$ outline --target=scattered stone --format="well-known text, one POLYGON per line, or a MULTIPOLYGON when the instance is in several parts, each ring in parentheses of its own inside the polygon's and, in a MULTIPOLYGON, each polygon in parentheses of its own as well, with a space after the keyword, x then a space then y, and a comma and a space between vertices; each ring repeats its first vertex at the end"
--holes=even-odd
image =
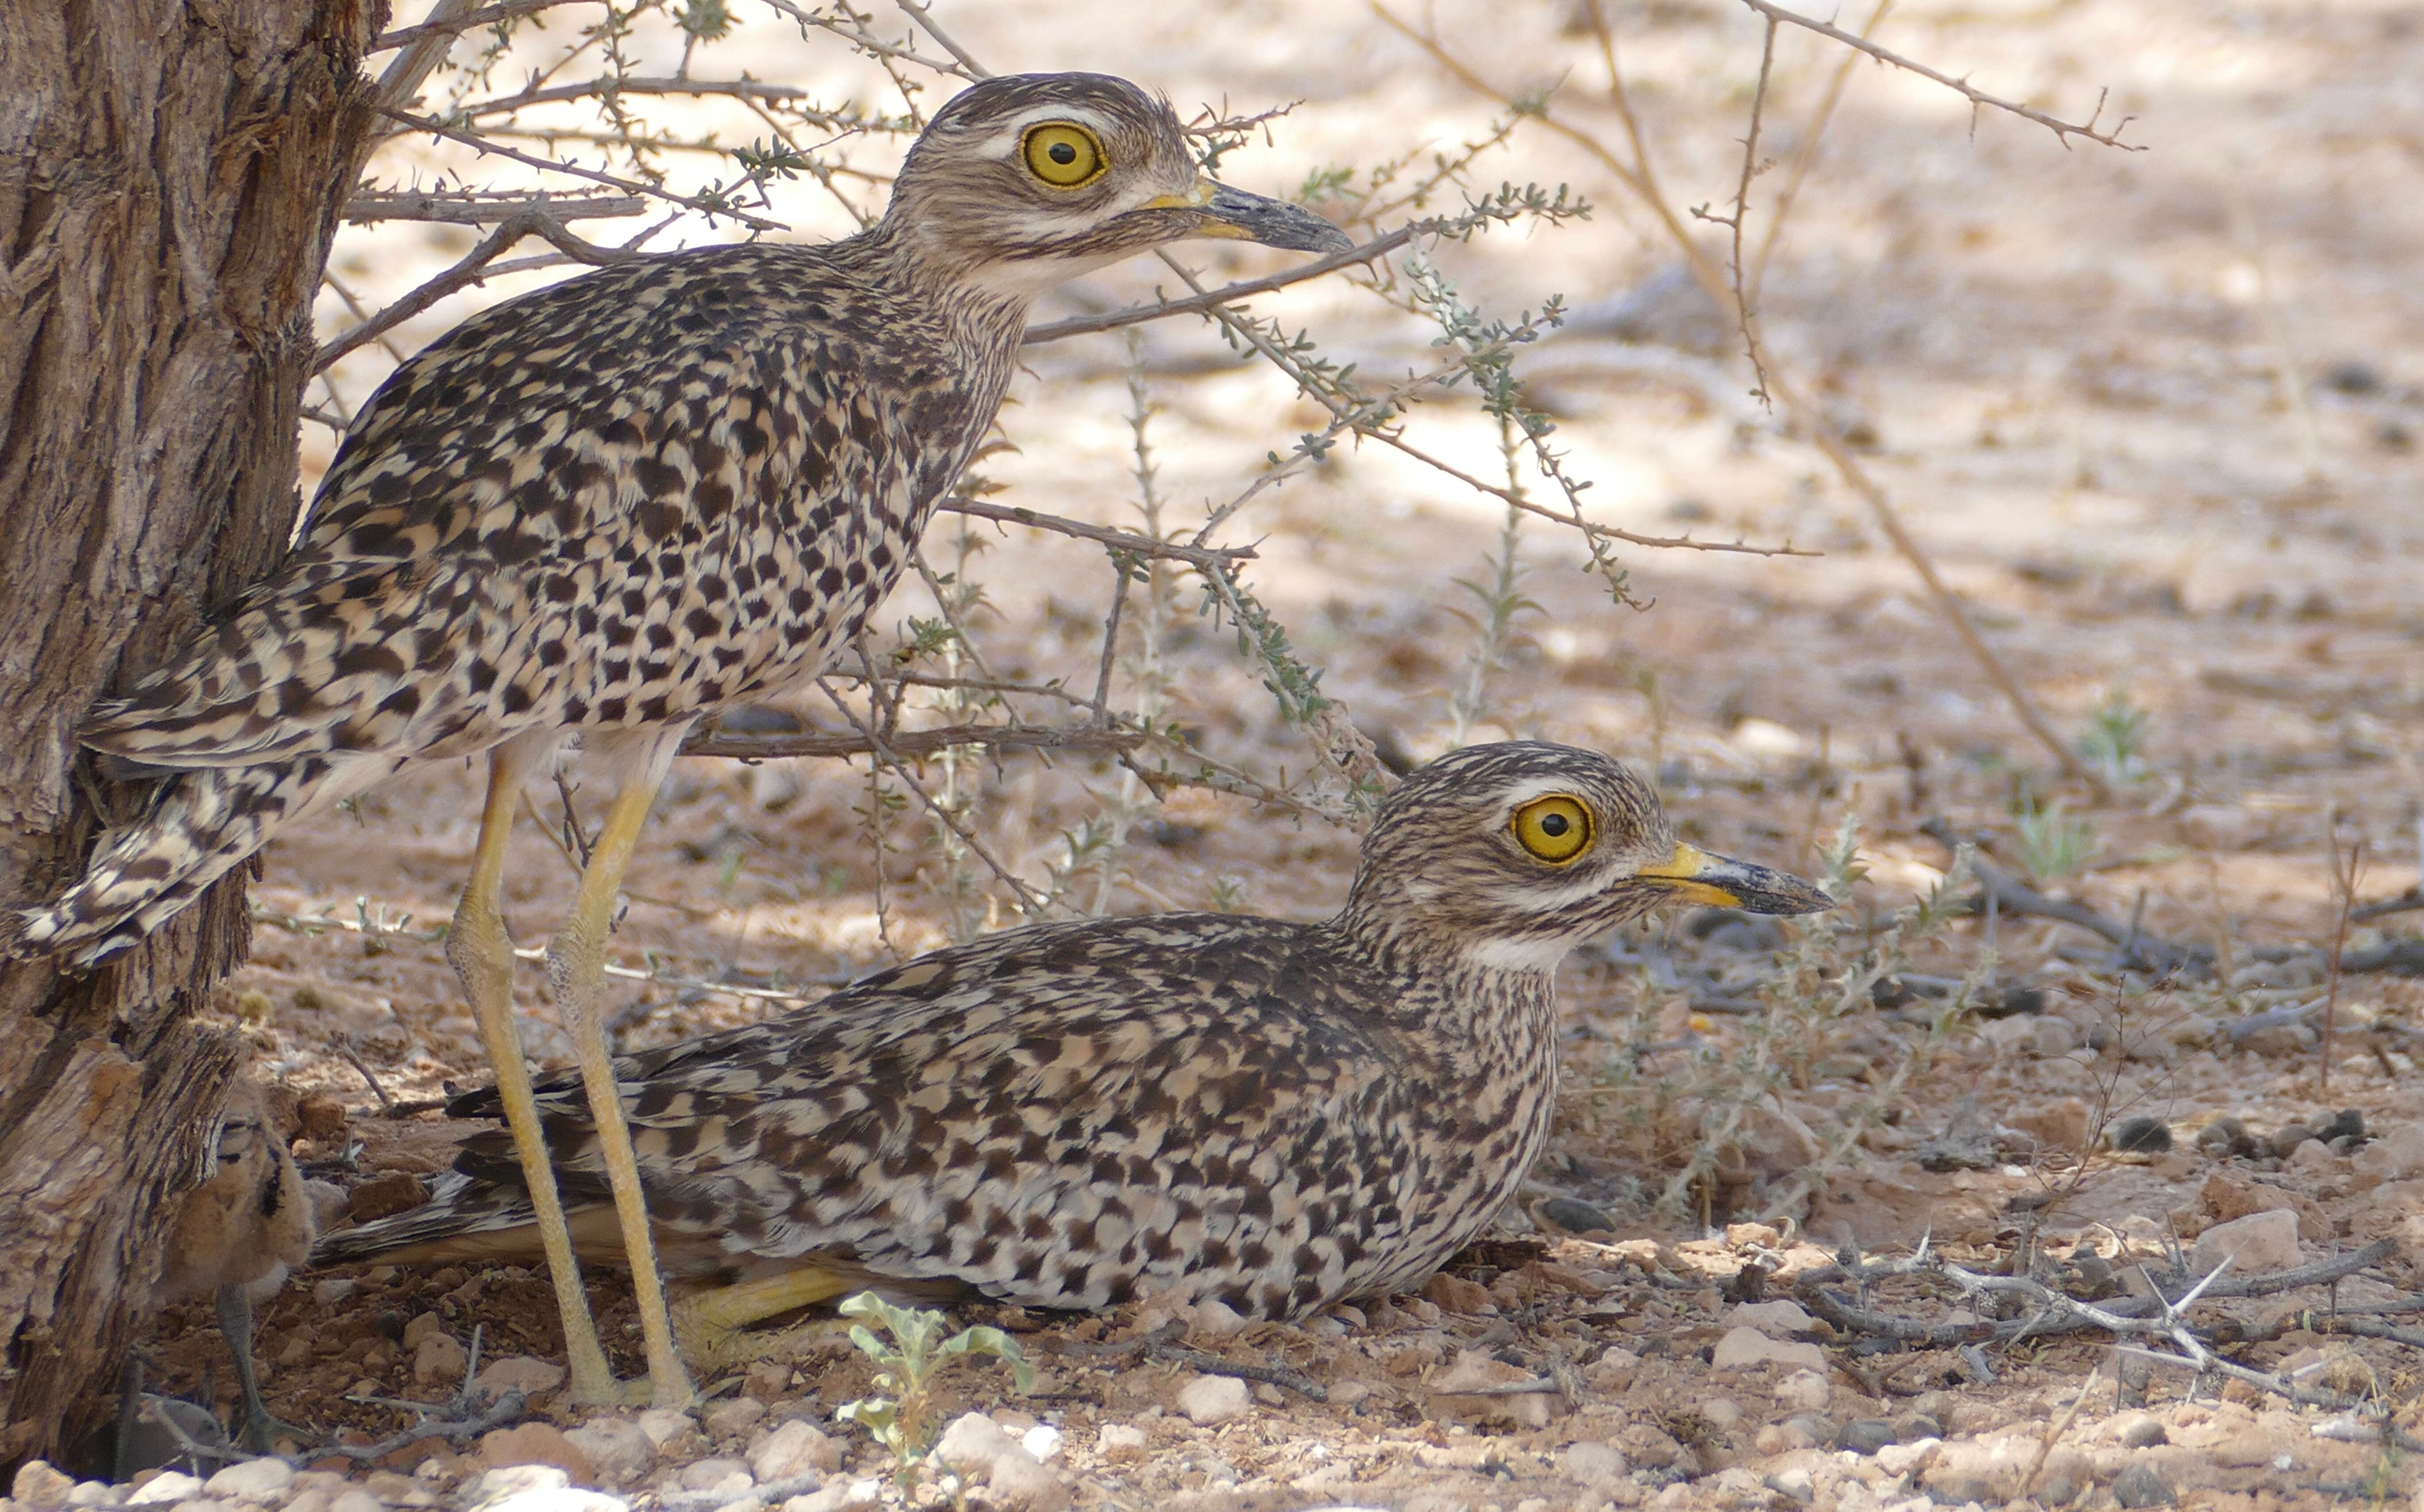
POLYGON ((562 1471, 570 1480, 586 1485, 598 1480, 598 1470, 588 1455, 563 1431, 543 1422, 527 1422, 484 1434, 480 1443, 480 1461, 492 1470, 519 1466, 550 1466, 562 1471))
POLYGON ((2329 1146, 2342 1139, 2365 1140, 2368 1136, 2362 1110, 2355 1108, 2343 1108, 2330 1121, 2316 1130, 2316 1138, 2329 1146))
MULTIPOLYGON (((2004 1125, 2035 1139, 2043 1149, 2084 1154, 2089 1143, 2090 1109, 2084 1101, 2077 1097, 2060 1097, 2017 1108, 2001 1115, 2004 1125)), ((2037 1022, 2053 1023, 2067 1023, 2057 1019, 2037 1022)))
POLYGON ((466 1512, 629 1512, 629 1504, 621 1498, 569 1486, 563 1472, 552 1467, 527 1465, 487 1472, 476 1482, 465 1502, 466 1512))
POLYGON ((534 1398, 561 1387, 566 1377, 564 1367, 536 1357, 518 1355, 501 1358, 485 1364, 474 1378, 474 1388, 486 1391, 491 1401, 501 1400, 506 1390, 520 1390, 526 1397, 534 1398))
POLYGON ((1800 1411, 1822 1411, 1828 1403, 1831 1393, 1824 1371, 1804 1370, 1795 1372, 1778 1383, 1774 1394, 1778 1407, 1800 1411))
POLYGON ((2278 1129, 2265 1140, 2267 1152, 2276 1157, 2287 1158, 2300 1145, 2314 1138, 2313 1131, 2304 1124, 2292 1122, 2278 1129))
POLYGON ((1459 1314, 1495 1313, 1497 1310, 1487 1290, 1474 1281, 1441 1272, 1431 1277, 1422 1288, 1421 1297, 1444 1312, 1459 1314))
POLYGON ((1251 1394, 1245 1382, 1233 1377, 1214 1376, 1199 1376, 1181 1389, 1176 1401, 1180 1410, 1197 1425, 1209 1426, 1233 1421, 1245 1415, 1251 1409, 1251 1394))
POLYGON ((700 1414, 701 1428, 711 1438, 722 1440, 741 1437, 758 1424, 767 1413, 765 1403, 747 1396, 740 1396, 716 1402, 705 1408, 700 1414))
POLYGON ((11 1499, 39 1512, 65 1504, 76 1483, 72 1478, 42 1460, 35 1459, 26 1462, 18 1469, 11 1485, 11 1499))
POLYGON ((199 1497, 203 1488, 203 1482, 198 1477, 174 1471, 166 1471, 147 1481, 125 1500, 128 1505, 173 1505, 177 1503, 199 1497))
POLYGON ((2287 1164, 2292 1169, 2310 1174, 2326 1173, 2336 1170, 2338 1158, 2327 1144, 2319 1138, 2310 1138, 2300 1145, 2288 1158, 2287 1164))
POLYGON ((669 1445, 695 1431, 695 1424, 689 1413, 674 1409, 649 1409, 638 1414, 636 1423, 660 1454, 669 1445))
POLYGON ((2172 1150, 2174 1141, 2170 1128, 2161 1119, 2148 1115, 2138 1115, 2119 1121, 2108 1127, 2107 1139, 2114 1150, 2125 1153, 2160 1154, 2172 1150))
POLYGON ((296 1107, 302 1137, 322 1144, 341 1145, 348 1132, 348 1114, 341 1099, 326 1092, 316 1092, 301 1098, 296 1107))
POLYGON ((994 1462, 987 1483, 993 1502, 1017 1512, 1063 1512, 1072 1504, 1068 1488, 1057 1474, 1025 1452, 1015 1450, 994 1462))
POLYGON ((441 1332, 432 1332, 420 1340, 415 1351, 412 1368, 415 1381, 424 1386, 443 1384, 461 1380, 468 1366, 468 1356, 464 1345, 451 1335, 441 1332))
POLYGON ((1735 1326, 1749 1327, 1774 1338, 1784 1338, 1811 1329, 1815 1325, 1814 1319, 1795 1302, 1780 1299, 1737 1304, 1729 1314, 1729 1321, 1735 1326))
POLYGON ((2140 1459, 2126 1467, 2114 1480, 2110 1489, 2120 1508, 2130 1509, 2174 1504, 2177 1499, 2172 1488, 2154 1464, 2140 1459))
POLYGON ((347 1199, 346 1215, 358 1222, 368 1222, 418 1207, 428 1202, 429 1190, 421 1177, 409 1171, 391 1170, 374 1175, 352 1188, 347 1199))
POLYGON ((186 1500, 176 1504, 169 1512, 236 1512, 235 1504, 205 1497, 186 1500))
POLYGON ((1568 1479, 1586 1487, 1593 1487, 1614 1483, 1629 1475, 1631 1467, 1624 1454, 1611 1443, 1585 1441, 1574 1444, 1565 1450, 1560 1458, 1560 1469, 1568 1479))
POLYGON ((614 1488, 634 1484, 653 1467, 656 1459, 656 1444, 637 1424, 618 1418, 599 1418, 566 1432, 566 1440, 591 1461, 598 1484, 614 1488))
POLYGON ((406 1349, 415 1349, 423 1339, 444 1330, 443 1320, 435 1312, 424 1312, 415 1316, 407 1322, 401 1336, 401 1343, 406 1349))
POLYGON ((1619 1393, 1629 1386, 1642 1362, 1638 1354, 1619 1346, 1609 1346, 1585 1372, 1587 1381, 1596 1388, 1612 1393, 1619 1393))
POLYGON ((1859 1455, 1874 1455, 1879 1450, 1895 1442, 1898 1434, 1891 1424, 1881 1420, 1856 1419, 1844 1424, 1837 1438, 1838 1447, 1859 1455))
POLYGON ((841 1444, 808 1422, 793 1419, 777 1425, 749 1452, 749 1467, 758 1481, 766 1484, 791 1479, 812 1470, 829 1474, 840 1468, 842 1457, 841 1444))
POLYGON ((1126 1424, 1110 1424, 1098 1429, 1094 1450, 1099 1456, 1126 1456, 1144 1452, 1148 1444, 1148 1436, 1143 1429, 1126 1424))
MULTIPOLYGON (((352 1278, 327 1278, 315 1282, 311 1288, 314 1303, 325 1308, 334 1308, 347 1301, 359 1288, 359 1280, 352 1278)), ((294 1342, 300 1343, 305 1342, 298 1336, 294 1342)))
POLYGON ((1218 1298, 1206 1298, 1194 1304, 1190 1314, 1193 1330, 1215 1340, 1233 1337, 1244 1329, 1248 1321, 1239 1313, 1218 1298))
POLYGON ((1877 1465, 1890 1475, 1904 1476, 1930 1466, 1943 1447, 1940 1439, 1929 1436, 1911 1441, 1882 1445, 1874 1452, 1877 1465))
POLYGON ((2424 1173, 2424 1122, 2406 1122, 2390 1127, 2351 1156, 2354 1172, 2373 1183, 2405 1180, 2424 1173))
POLYGON ((214 1498, 265 1504, 280 1500, 295 1481, 295 1470, 283 1460, 269 1456, 230 1464, 215 1472, 204 1485, 205 1494, 214 1498))
POLYGON ((2227 1256, 2234 1275, 2243 1277, 2293 1267, 2301 1263, 2297 1217, 2293 1212, 2275 1210, 2256 1213, 2213 1226, 2198 1236, 2192 1254, 2192 1265, 2199 1274, 2209 1273, 2227 1256))
POLYGON ((2125 1448, 2145 1449, 2169 1442, 2167 1430, 2162 1423, 2151 1415, 2141 1413, 2126 1417, 2116 1424, 2116 1436, 2125 1448))
POLYGON ((738 1459, 722 1456, 711 1456, 697 1460, 681 1468, 677 1477, 684 1489, 728 1494, 747 1490, 756 1484, 746 1465, 738 1459))
POLYGON ((2242 1120, 2229 1114, 2213 1120, 2201 1128, 2195 1138, 2196 1146, 2217 1159, 2252 1154, 2258 1147, 2247 1131, 2242 1120))
POLYGON ((1571 1197, 1553 1197, 1539 1203, 1535 1211, 1537 1216, 1555 1227, 1576 1234, 1613 1230, 1614 1224, 1607 1215, 1590 1203, 1571 1197))
POLYGON ((386 1512, 385 1504, 377 1497, 367 1490, 358 1488, 350 1488, 337 1493, 328 1504, 328 1512, 386 1512))
POLYGON ((1823 1371, 1827 1367, 1824 1351, 1814 1344, 1777 1340, 1752 1327, 1737 1327, 1729 1330, 1717 1343, 1712 1353, 1712 1367, 1721 1370, 1748 1368, 1771 1362, 1823 1371))
POLYGON ((1060 1429, 1049 1424, 1040 1423, 1025 1430, 1019 1440, 1022 1449, 1040 1463, 1047 1462, 1057 1456, 1063 1446, 1064 1437, 1060 1429))

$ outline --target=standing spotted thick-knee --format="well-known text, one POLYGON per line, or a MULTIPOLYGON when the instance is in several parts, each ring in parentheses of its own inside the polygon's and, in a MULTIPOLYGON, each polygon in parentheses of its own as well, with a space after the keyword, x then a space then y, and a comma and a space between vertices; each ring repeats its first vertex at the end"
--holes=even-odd
POLYGON ((357 418, 290 560, 169 664, 98 708, 81 739, 95 750, 167 773, 147 816, 104 840, 80 882, 13 921, 11 951, 92 962, 137 940, 289 824, 420 762, 488 754, 489 787, 476 855, 446 945, 492 1057, 563 1314, 575 1397, 596 1403, 617 1395, 585 1305, 512 1021, 510 943, 499 907, 506 836, 518 790, 570 736, 611 766, 615 796, 549 959, 599 1132, 639 1302, 655 1401, 675 1406, 694 1395, 673 1341, 600 1020, 601 948, 621 876, 667 766, 690 728, 723 706, 813 676, 882 599, 997 410, 1032 299, 1074 275, 1172 240, 1208 235, 1329 253, 1350 244, 1310 212, 1217 184, 1200 172, 1171 109, 1125 81, 1085 73, 987 79, 950 100, 911 149, 881 222, 828 247, 752 245, 632 260, 503 304, 461 326, 400 367, 357 418))

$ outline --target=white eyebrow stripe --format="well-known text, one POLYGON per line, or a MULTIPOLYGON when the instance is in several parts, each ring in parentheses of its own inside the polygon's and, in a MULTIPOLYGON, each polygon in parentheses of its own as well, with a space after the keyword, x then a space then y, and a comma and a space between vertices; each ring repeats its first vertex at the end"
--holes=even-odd
POLYGON ((1111 122, 1089 108, 1058 103, 1044 103, 1031 107, 1004 122, 980 150, 981 155, 1006 159, 1015 152, 1028 131, 1036 125, 1058 122, 1072 122, 1086 126, 1107 143, 1113 132, 1111 122))

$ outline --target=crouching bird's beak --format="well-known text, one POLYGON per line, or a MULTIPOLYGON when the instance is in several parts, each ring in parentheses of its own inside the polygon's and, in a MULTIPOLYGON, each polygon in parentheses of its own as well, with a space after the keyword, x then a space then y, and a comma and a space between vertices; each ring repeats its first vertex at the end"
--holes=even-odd
POLYGON ((1160 196, 1147 202, 1141 209, 1189 212, 1195 222, 1188 235, 1247 240, 1280 248, 1332 254, 1351 250, 1353 242, 1333 225, 1300 206, 1230 187, 1203 176, 1188 193, 1160 196))
POLYGON ((1680 842, 1666 861, 1639 871, 1635 877, 1670 890, 1677 898, 1707 905, 1766 915, 1804 915, 1834 908, 1836 901, 1819 887, 1795 876, 1755 864, 1705 852, 1680 842))

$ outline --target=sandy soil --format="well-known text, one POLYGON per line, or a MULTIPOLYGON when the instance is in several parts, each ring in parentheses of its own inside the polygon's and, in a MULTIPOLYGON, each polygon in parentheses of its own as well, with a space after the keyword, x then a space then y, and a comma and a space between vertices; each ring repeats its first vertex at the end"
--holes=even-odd
MULTIPOLYGON (((2144 771, 2105 800, 2053 772, 1817 454, 1756 414, 1721 326, 1682 293, 1649 218, 1585 155, 1539 130, 1483 159, 1480 177, 1568 181, 1602 207, 1586 227, 1441 249, 1439 263, 1493 314, 1562 292, 1587 318, 1529 358, 1595 511, 1629 530, 1800 545, 1817 558, 1630 552, 1641 613, 1612 605, 1562 533, 1526 533, 1528 615, 1477 731, 1597 745, 1654 769, 1685 832, 1714 848, 1806 870, 1850 813, 1870 871, 1853 911, 1879 921, 1941 877, 1950 856, 1918 826, 1939 816, 2022 870, 2021 811, 2057 802, 2094 835, 2082 867, 2042 886, 2219 962, 2215 979, 2152 986, 2072 925, 2001 914, 1990 975, 2025 1012, 1938 1022, 1924 997, 1792 1020, 1809 1056, 1714 1183, 1662 1202, 1696 1136, 1683 1102, 1773 1032, 1776 936, 1661 927, 1579 954, 1568 969, 1567 1116, 1506 1234, 1426 1293, 1300 1329, 1196 1329, 1189 1344, 1234 1363, 1284 1364, 1328 1397, 1265 1381, 1236 1404, 1141 1344, 1150 1320, 1006 1320, 1045 1369, 1032 1400, 990 1371, 952 1378, 946 1405, 1060 1430, 1050 1478, 1083 1506, 1559 1508, 2003 1504, 2059 1418, 2033 1498, 2144 1505, 2150 1472, 2189 1505, 2257 1509, 2409 1493, 2412 1472, 2372 1426, 2185 1370, 2121 1368, 2093 1332, 1977 1350, 1890 1347, 1856 1329, 1749 1313, 1792 1360, 1741 1364, 1737 1309, 1836 1262, 1838 1247, 2005 1270, 2019 1252, 2079 1289, 2268 1202, 2289 1210, 2309 1263, 2424 1225, 2424 1108, 2409 1036, 2424 986, 2389 972, 2345 976, 2329 1059, 2309 1023, 2236 1024, 2327 995, 2312 961, 2265 962, 2267 947, 2329 945, 2338 918, 2328 856, 2364 847, 2359 898, 2393 896, 2416 879, 2423 699, 2423 293, 2411 272, 2424 216, 2424 25, 2399 5, 1952 5, 1897 7, 1882 39, 1984 88, 2075 118, 2108 86, 2144 153, 2075 146, 1905 76, 1858 68, 1765 282, 1764 318, 1782 358, 1871 438, 1865 460, 2066 738, 2116 695, 2147 714, 2144 771), (2269 1141, 2357 1108, 2370 1141, 2269 1141), (1690 364, 1648 375, 1605 332, 1618 327, 1690 364), (2170 1150, 2116 1152, 2111 1124, 2161 1120, 2170 1150), (2228 1115, 2252 1143, 2195 1140, 2228 1115), (1968 1133, 1971 1169, 1930 1170, 1968 1133)), ((274 915, 220 1002, 277 1083, 344 1106, 299 1153, 338 1181, 441 1164, 423 1118, 382 1115, 486 1076, 439 945, 476 820, 476 772, 419 773, 274 845, 256 897, 274 915)), ((864 770, 684 761, 633 866, 616 960, 666 977, 813 989, 949 938, 954 923, 930 828, 902 821, 882 870, 859 823, 864 770)), ((1231 538, 1259 543, 1253 581, 1366 731, 1419 758, 1443 749, 1497 506, 1376 447, 1258 501, 1231 538)), ((955 35, 996 67, 1109 69, 1197 99, 1304 103, 1222 172, 1259 188, 1293 186, 1312 167, 1477 136, 1490 112, 1355 5, 1236 1, 1127 28, 1113 7, 956 7, 955 35)), ((271 1405, 293 1423, 384 1436, 408 1420, 363 1394, 434 1399, 454 1384, 408 1333, 484 1334, 489 1356, 558 1353, 542 1280, 454 1271, 300 1280, 265 1314, 271 1405)), ((1344 895, 1353 834, 1221 795, 1183 793, 1121 855, 1111 911, 1213 904, 1313 918, 1344 895)), ((1720 0, 1620 7, 1628 71, 1679 204, 1729 197, 1760 42, 1756 18, 1720 0)), ((1012 501, 1132 525, 1122 346, 1101 335, 1038 350, 1004 422, 1019 450, 987 464, 1012 501)), ((1234 494, 1314 416, 1202 326, 1168 322, 1147 341, 1163 487, 1178 518, 1234 494)), ((726 1384, 721 1416, 607 1485, 639 1493, 701 1457, 747 1456, 790 1417, 831 1432, 832 1506, 889 1463, 829 1415, 868 1385, 865 1362, 833 1339, 726 1384)), ((1091 547, 988 531, 986 641, 1007 675, 1090 680, 1110 581, 1091 547)), ((2300 1368, 2410 1423, 2417 1376, 2410 1345, 2312 1332, 2320 1289, 2202 1306, 2249 1366, 2300 1368)), ((1220 755, 1270 776, 1308 759, 1188 587, 1170 639, 1182 720, 1220 755)), ((1443 3, 1429 9, 1473 67, 1515 88, 1568 77, 1574 121, 1614 135, 1595 57, 1560 6, 1443 3)), ((1013 758, 976 774, 979 832, 1010 867, 1041 880, 1067 827, 1120 789, 1108 767, 1013 758)), ((1365 295, 1313 285, 1264 301, 1378 373, 1426 362, 1426 333, 1365 295)), ((764 1015, 770 1002, 662 982, 630 983, 624 1043, 652 1044, 764 1015)), ((508 907, 518 936, 539 942, 570 895, 571 867, 534 823, 518 840, 508 907)), ((1768 122, 1779 158, 1795 147, 1836 55, 1788 33, 1768 122)), ((168 1314, 153 1345, 170 1386, 231 1389, 205 1307, 168 1314)), ((446 1499, 480 1461, 427 1441, 390 1456, 381 1500, 446 1499)), ((1864 1305, 1930 1324, 1988 1316, 1940 1280, 1880 1282, 1864 1305)), ((1917 947, 1915 974, 1956 979, 1981 964, 1989 924, 1968 917, 1917 947)), ((840 78, 827 53, 763 26, 747 38, 760 77, 840 78)), ((1498 465, 1487 422, 1453 407, 1421 422, 1441 455, 1486 472, 1498 465)), ((1066 308, 1124 302, 1154 286, 1150 265, 1106 272, 1066 308)), ((566 1058, 537 969, 524 979, 537 1059, 566 1058)), ((2400 1257, 2336 1288, 2342 1307, 2416 1284, 2400 1257)), ((388 232, 397 287, 454 253, 388 232)), ((638 1363, 621 1285, 594 1288, 623 1365, 638 1363)), ((2413 926, 2391 914, 2351 933, 2357 951, 2413 926)), ((454 302, 400 338, 407 348, 463 314, 454 302)), ((1249 251, 1216 272, 1281 265, 1249 251)))

